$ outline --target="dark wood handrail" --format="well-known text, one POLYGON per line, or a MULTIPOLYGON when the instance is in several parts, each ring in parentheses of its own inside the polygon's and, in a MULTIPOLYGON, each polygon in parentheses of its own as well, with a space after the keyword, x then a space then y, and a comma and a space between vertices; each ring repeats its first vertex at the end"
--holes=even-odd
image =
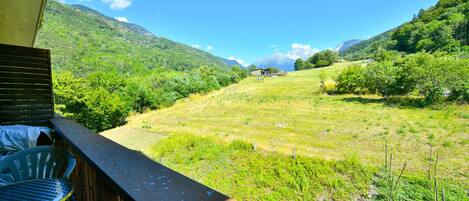
POLYGON ((152 201, 155 200, 180 200, 215 201, 228 200, 227 196, 201 184, 162 165, 151 160, 140 153, 126 148, 70 120, 60 117, 56 117, 50 121, 58 136, 73 148, 96 172, 112 190, 118 192, 119 196, 126 200, 152 201))

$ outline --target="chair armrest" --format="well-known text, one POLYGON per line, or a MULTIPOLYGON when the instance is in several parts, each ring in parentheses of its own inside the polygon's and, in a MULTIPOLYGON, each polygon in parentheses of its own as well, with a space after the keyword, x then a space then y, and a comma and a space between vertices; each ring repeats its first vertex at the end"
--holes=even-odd
POLYGON ((62 178, 66 179, 70 179, 69 178, 76 164, 76 160, 72 156, 68 156, 67 159, 67 167, 63 174, 62 178))

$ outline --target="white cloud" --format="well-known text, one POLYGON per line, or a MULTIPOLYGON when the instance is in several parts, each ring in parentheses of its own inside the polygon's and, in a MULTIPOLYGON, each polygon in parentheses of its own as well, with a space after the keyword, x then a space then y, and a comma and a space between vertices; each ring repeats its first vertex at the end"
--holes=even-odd
POLYGON ((110 8, 114 10, 117 9, 124 9, 131 5, 131 4, 133 0, 102 0, 103 3, 109 4, 110 8))
POLYGON ((215 50, 213 49, 215 48, 211 45, 209 45, 205 48, 209 51, 215 50))
POLYGON ((233 57, 235 56, 232 56, 228 57, 228 60, 232 60, 236 61, 240 64, 244 66, 245 66, 245 63, 247 63, 243 60, 239 58, 233 57))
POLYGON ((191 44, 193 45, 189 45, 194 48, 200 49, 202 47, 198 44, 191 44))
POLYGON ((295 43, 291 45, 291 50, 285 54, 290 58, 293 59, 297 60, 296 59, 300 58, 304 60, 317 53, 318 51, 319 53, 319 49, 313 48, 310 45, 304 44, 295 43))
POLYGON ((129 23, 128 19, 125 17, 115 17, 115 19, 121 22, 124 22, 129 23))

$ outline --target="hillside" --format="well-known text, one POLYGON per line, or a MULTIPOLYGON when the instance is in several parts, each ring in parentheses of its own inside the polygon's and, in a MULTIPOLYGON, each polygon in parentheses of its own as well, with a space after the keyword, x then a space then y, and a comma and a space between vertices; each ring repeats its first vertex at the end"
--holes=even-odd
POLYGON ((410 193, 409 196, 433 195, 431 191, 419 192, 426 188, 416 186, 426 184, 427 159, 430 139, 434 142, 433 150, 438 152, 440 157, 439 175, 441 179, 440 184, 450 188, 454 200, 467 200, 466 194, 455 186, 467 188, 469 171, 467 139, 469 107, 465 105, 439 108, 416 108, 411 105, 387 103, 381 98, 373 95, 365 96, 351 95, 329 96, 319 92, 320 79, 328 79, 350 64, 338 64, 332 67, 294 72, 285 77, 266 78, 262 80, 249 78, 237 84, 206 95, 196 95, 180 101, 172 107, 131 117, 127 125, 104 132, 103 135, 125 146, 141 151, 159 161, 199 181, 243 200, 262 200, 268 198, 275 200, 314 200, 320 197, 339 200, 350 200, 368 193, 367 187, 372 181, 368 171, 376 172, 384 162, 384 142, 386 138, 393 153, 395 167, 401 167, 404 162, 408 162, 404 177, 409 189, 418 193, 410 193), (337 165, 344 160, 356 161, 343 166, 337 165), (353 180, 344 180, 333 177, 350 178, 349 172, 353 174, 353 180), (291 156, 300 156, 300 162, 293 160, 291 156), (346 169, 344 174, 338 166, 346 169), (321 184, 321 178, 328 180, 321 184), (331 178, 337 179, 335 185, 331 178))
POLYGON ((348 60, 353 60, 368 59, 376 49, 380 47, 384 48, 388 47, 391 40, 391 36, 394 30, 390 30, 383 33, 373 37, 367 40, 362 41, 347 49, 346 50, 339 53, 340 56, 343 57, 348 60))
POLYGON ((469 41, 467 37, 469 32, 469 1, 465 0, 440 0, 436 5, 426 10, 422 10, 409 22, 405 23, 394 29, 385 32, 368 40, 366 40, 339 54, 345 58, 355 60, 370 57, 373 52, 380 48, 408 53, 414 53, 422 51, 431 52, 441 51, 458 54, 462 52, 464 54, 469 54, 469 41))
POLYGON ((52 1, 48 1, 42 25, 36 41, 36 47, 50 48, 52 52, 53 69, 58 70, 70 70, 81 77, 97 70, 112 71, 116 70, 122 73, 131 74, 140 73, 158 67, 166 67, 181 71, 193 69, 203 65, 229 68, 223 60, 206 52, 161 37, 157 37, 142 27, 130 23, 120 22, 112 18, 103 15, 95 10, 79 5, 71 6, 52 1))
POLYGON ((356 39, 353 39, 345 41, 340 44, 335 48, 334 47, 334 51, 338 52, 340 52, 338 53, 343 52, 347 50, 355 45, 360 43, 361 41, 362 43, 362 40, 356 39))

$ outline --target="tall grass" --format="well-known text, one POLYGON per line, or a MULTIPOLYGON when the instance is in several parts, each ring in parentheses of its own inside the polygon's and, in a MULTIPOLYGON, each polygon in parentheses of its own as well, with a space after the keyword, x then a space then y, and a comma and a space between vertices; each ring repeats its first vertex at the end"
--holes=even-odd
POLYGON ((174 135, 153 146, 151 153, 152 158, 186 175, 233 197, 240 200, 314 200, 318 199, 331 200, 349 200, 368 196, 368 191, 374 170, 361 164, 356 156, 349 156, 345 160, 333 161, 327 161, 322 159, 298 156, 294 157, 281 154, 255 151, 253 145, 240 141, 236 141, 226 144, 212 137, 197 137, 189 135, 174 135))

